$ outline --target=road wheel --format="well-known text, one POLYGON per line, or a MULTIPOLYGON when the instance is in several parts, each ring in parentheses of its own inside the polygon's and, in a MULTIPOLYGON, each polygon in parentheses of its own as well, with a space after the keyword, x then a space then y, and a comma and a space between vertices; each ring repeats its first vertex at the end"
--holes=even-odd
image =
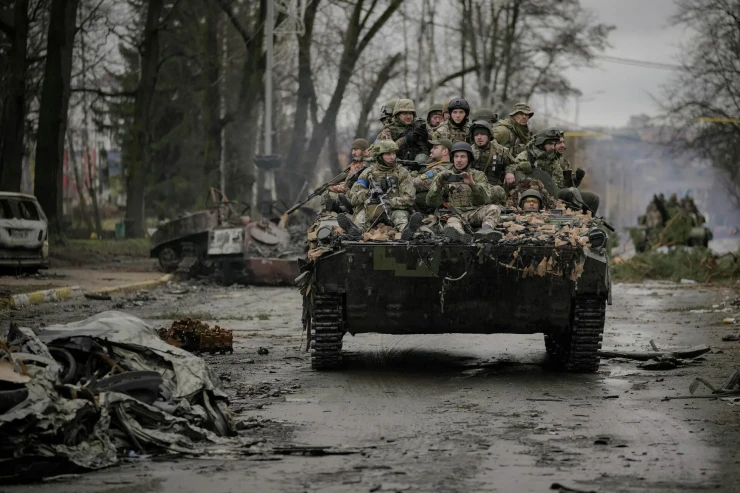
POLYGON ((598 370, 599 362, 598 352, 601 346, 605 321, 606 299, 600 296, 581 296, 575 297, 572 303, 571 319, 568 329, 554 336, 553 340, 556 344, 556 352, 559 363, 569 372, 594 372, 598 370))
POLYGON ((166 273, 171 273, 176 271, 182 259, 180 253, 176 248, 172 247, 164 247, 159 251, 158 256, 159 264, 162 270, 166 273))
POLYGON ((344 332, 344 320, 343 297, 339 294, 314 294, 311 309, 311 318, 309 328, 311 332, 311 361, 313 370, 332 370, 341 367, 342 361, 342 340, 344 332))

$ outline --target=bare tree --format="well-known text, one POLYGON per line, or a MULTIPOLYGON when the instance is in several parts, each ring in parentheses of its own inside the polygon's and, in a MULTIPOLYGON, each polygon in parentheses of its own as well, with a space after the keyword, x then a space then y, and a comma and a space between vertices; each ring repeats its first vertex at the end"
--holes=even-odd
POLYGON ((740 208, 740 165, 737 158, 740 153, 740 0, 679 0, 675 23, 690 28, 695 34, 683 48, 683 65, 685 69, 665 90, 665 98, 663 104, 673 128, 670 137, 671 141, 680 143, 680 152, 690 151, 707 160, 724 175, 726 187, 736 206, 740 208))

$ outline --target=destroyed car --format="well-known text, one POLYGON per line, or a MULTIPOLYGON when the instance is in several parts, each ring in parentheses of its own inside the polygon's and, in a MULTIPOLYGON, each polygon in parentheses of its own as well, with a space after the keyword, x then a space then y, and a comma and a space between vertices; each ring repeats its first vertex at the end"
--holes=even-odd
POLYGON ((452 243, 438 235, 419 235, 409 242, 400 240, 400 235, 369 230, 360 241, 348 241, 332 213, 323 213, 308 233, 310 252, 297 281, 303 295, 303 322, 312 354, 312 367, 317 370, 337 369, 342 364, 342 340, 346 333, 419 334, 465 333, 478 334, 510 333, 517 334, 544 333, 545 349, 568 371, 593 372, 598 368, 606 305, 610 303, 611 285, 605 233, 591 214, 561 209, 547 212, 523 213, 513 210, 506 211, 497 228, 505 236, 499 241, 478 241, 467 244, 452 243))
POLYGON ((34 271, 40 268, 48 268, 49 264, 48 229, 47 219, 36 197, 26 194, 6 192, 0 192, 0 267, 20 268, 29 271, 34 271))

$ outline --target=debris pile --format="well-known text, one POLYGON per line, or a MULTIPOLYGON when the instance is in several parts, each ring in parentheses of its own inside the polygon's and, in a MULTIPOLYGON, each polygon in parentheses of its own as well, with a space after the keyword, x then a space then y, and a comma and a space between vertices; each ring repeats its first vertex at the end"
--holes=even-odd
POLYGON ((603 350, 598 351, 599 357, 606 359, 618 358, 632 360, 643 361, 637 368, 649 370, 665 370, 677 368, 688 364, 695 361, 701 356, 709 352, 711 349, 708 345, 704 344, 681 350, 667 351, 663 351, 658 348, 654 341, 650 340, 652 351, 625 351, 603 350))
POLYGON ((194 353, 208 353, 213 354, 217 353, 224 354, 227 352, 233 355, 233 334, 231 330, 223 329, 216 324, 212 329, 208 324, 195 319, 187 318, 174 321, 169 328, 162 328, 157 331, 160 338, 169 344, 194 353))
POLYGON ((36 481, 43 477, 106 467, 131 454, 169 453, 196 455, 205 454, 228 443, 224 437, 235 434, 226 395, 204 360, 161 340, 154 331, 138 318, 111 310, 79 322, 47 327, 37 335, 30 329, 12 325, 6 334, 0 334, 0 482, 36 481))

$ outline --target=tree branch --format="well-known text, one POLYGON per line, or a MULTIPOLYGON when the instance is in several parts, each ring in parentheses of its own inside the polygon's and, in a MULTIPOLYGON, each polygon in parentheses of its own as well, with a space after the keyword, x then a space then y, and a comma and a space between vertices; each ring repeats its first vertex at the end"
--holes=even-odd
POLYGON ((228 19, 247 45, 250 43, 252 37, 245 27, 241 23, 236 17, 231 8, 227 0, 218 0, 219 5, 224 13, 227 15, 228 19))
POLYGON ((77 88, 71 88, 71 92, 76 93, 88 93, 95 94, 102 97, 136 97, 136 91, 127 91, 111 92, 100 89, 94 88, 89 88, 79 87, 77 88))
POLYGON ((356 54, 359 56, 364 50, 372 39, 382 27, 386 23, 399 7, 403 0, 392 0, 390 4, 379 18, 375 21, 371 27, 361 40, 357 48, 356 54))

